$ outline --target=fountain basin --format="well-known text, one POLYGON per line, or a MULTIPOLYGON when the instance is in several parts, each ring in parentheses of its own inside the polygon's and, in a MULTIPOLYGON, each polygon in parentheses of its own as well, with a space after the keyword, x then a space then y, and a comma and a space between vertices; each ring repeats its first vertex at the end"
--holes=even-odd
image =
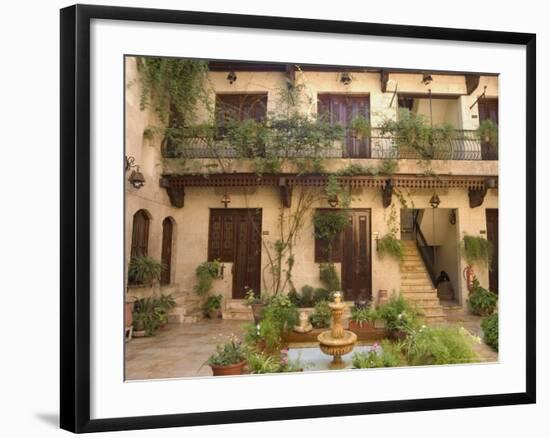
POLYGON ((322 332, 318 337, 319 345, 322 352, 333 357, 333 361, 329 365, 329 369, 340 369, 345 368, 346 365, 341 358, 352 351, 357 340, 357 335, 352 332, 345 330, 344 329, 342 338, 334 338, 330 331, 322 332))

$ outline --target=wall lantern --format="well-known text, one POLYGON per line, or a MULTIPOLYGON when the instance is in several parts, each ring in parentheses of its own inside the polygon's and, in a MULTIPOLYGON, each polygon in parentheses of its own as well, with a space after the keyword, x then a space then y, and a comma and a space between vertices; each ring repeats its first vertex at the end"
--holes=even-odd
POLYGON ((337 196, 333 196, 328 198, 328 202, 331 207, 334 208, 338 205, 339 201, 338 197, 337 196))
POLYGON ((429 202, 429 203, 433 209, 434 207, 434 209, 438 207, 441 201, 440 200, 439 196, 436 194, 434 194, 431 198, 429 202))
POLYGON ((427 85, 431 84, 431 83, 433 80, 432 76, 430 74, 424 73, 422 79, 422 84, 427 85))
POLYGON ((456 223, 456 210, 454 209, 452 209, 449 215, 449 222, 451 225, 455 225, 456 223))
POLYGON ((372 233, 374 234, 373 235, 376 243, 376 249, 378 252, 379 246, 379 233, 380 232, 376 231, 372 233))
POLYGON ((340 76, 340 82, 347 86, 348 85, 351 83, 352 79, 351 74, 350 76, 349 72, 342 72, 340 76))
POLYGON ((237 80, 237 76, 235 72, 233 71, 231 71, 227 76, 227 80, 228 80, 230 84, 232 84, 237 80))
POLYGON ((126 172, 132 169, 132 171, 128 180, 134 188, 139 189, 144 186, 146 181, 142 173, 141 173, 139 165, 135 164, 135 158, 132 156, 125 156, 126 160, 125 169, 126 172))

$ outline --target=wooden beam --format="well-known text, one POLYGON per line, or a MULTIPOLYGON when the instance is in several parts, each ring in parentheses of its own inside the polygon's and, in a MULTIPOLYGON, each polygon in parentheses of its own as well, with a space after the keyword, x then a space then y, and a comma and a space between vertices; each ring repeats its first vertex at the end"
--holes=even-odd
POLYGON ((465 77, 466 87, 466 91, 467 95, 471 95, 477 88, 479 85, 480 79, 480 75, 472 74, 466 74, 465 77))
POLYGON ((387 85, 389 78, 389 72, 385 70, 381 70, 380 73, 381 90, 383 93, 387 92, 387 85))
POLYGON ((382 202, 383 208, 386 208, 390 206, 392 202, 393 188, 393 184, 391 179, 387 179, 385 187, 381 188, 382 192, 382 202))
POLYGON ((279 187, 281 202, 284 208, 289 208, 291 207, 292 195, 292 188, 287 184, 287 180, 285 177, 281 177, 280 179, 279 177, 279 187))
POLYGON ((470 188, 468 191, 469 200, 469 204, 470 208, 474 208, 478 207, 482 205, 486 194, 487 192, 487 187, 480 189, 474 189, 470 188))
POLYGON ((286 72, 290 81, 293 83, 294 83, 296 76, 296 69, 294 64, 286 64, 286 72))

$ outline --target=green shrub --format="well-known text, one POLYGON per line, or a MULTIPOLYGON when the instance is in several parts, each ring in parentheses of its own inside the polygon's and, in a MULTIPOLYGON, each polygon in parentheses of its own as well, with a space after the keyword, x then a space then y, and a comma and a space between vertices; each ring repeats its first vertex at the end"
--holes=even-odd
POLYGON ((314 303, 316 303, 322 301, 329 301, 330 299, 330 293, 327 289, 323 288, 316 288, 314 291, 313 295, 313 299, 314 303))
POLYGON ((489 315, 493 313, 497 305, 498 301, 498 296, 492 292, 480 286, 478 279, 474 279, 473 286, 473 290, 468 299, 468 306, 471 313, 477 315, 484 316, 489 315))
POLYGON ((145 256, 136 256, 131 258, 128 268, 128 280, 130 284, 151 284, 155 280, 159 280, 161 275, 163 265, 151 257, 145 256))
POLYGON ((355 306, 350 309, 351 315, 350 320, 360 325, 364 324, 362 323, 372 322, 376 319, 377 313, 375 310, 370 307, 357 307, 355 306))
POLYGON ((480 341, 463 328, 451 327, 428 327, 424 326, 420 329, 409 333, 402 346, 410 365, 430 365, 453 364, 468 363, 476 361, 478 358, 473 349, 473 343, 480 341))
POLYGON ((483 331, 484 335, 484 342, 496 351, 498 351, 499 345, 499 330, 498 313, 494 313, 489 316, 484 318, 481 323, 481 327, 483 331))
POLYGON ((340 280, 335 268, 334 264, 330 263, 325 264, 321 264, 320 269, 320 280, 328 291, 331 292, 340 290, 340 280))
POLYGON ((223 296, 220 294, 221 295, 209 296, 208 298, 202 306, 202 310, 207 317, 211 311, 218 310, 221 308, 221 304, 223 296))
POLYGON ((207 261, 200 264, 196 269, 197 284, 194 287, 195 292, 199 295, 206 295, 210 290, 212 286, 214 279, 217 278, 220 266, 218 259, 213 261, 207 261))
POLYGON ((373 345, 373 349, 367 353, 359 352, 354 353, 352 357, 352 366, 355 368, 370 368, 391 367, 400 366, 403 362, 402 354, 398 345, 392 343, 387 340, 382 340, 381 345, 375 344, 373 345))
POLYGON ((481 140, 488 143, 492 146, 498 146, 498 127, 490 118, 480 122, 477 133, 481 140))
POLYGON ((289 291, 288 296, 291 302, 297 307, 302 307, 302 302, 300 294, 294 289, 293 289, 289 291))
POLYGON ((412 306, 403 296, 394 294, 387 303, 378 308, 374 317, 384 320, 386 325, 386 330, 391 331, 397 331, 399 330, 408 332, 418 327, 420 323, 420 315, 417 309, 412 306))
POLYGON ((387 255, 394 258, 399 261, 402 261, 404 253, 403 245, 402 241, 396 238, 394 234, 388 233, 378 240, 377 247, 377 251, 380 256, 383 257, 387 255))
POLYGON ((313 287, 308 285, 304 285, 301 289, 301 295, 300 299, 301 307, 312 307, 314 304, 313 297, 314 289, 313 287))
POLYGON ((461 250, 463 257, 470 266, 479 263, 485 266, 491 266, 491 264, 493 249, 491 242, 484 238, 479 236, 464 235, 461 245, 461 250))
POLYGON ((281 370, 281 365, 276 357, 262 352, 253 352, 247 356, 248 369, 251 374, 257 374, 276 373, 281 370))
POLYGON ((312 325, 316 328, 326 328, 330 326, 331 318, 331 312, 328 301, 321 301, 315 304, 313 315, 310 316, 310 321, 312 325))
POLYGON ((223 344, 219 344, 216 348, 216 351, 211 355, 207 361, 209 365, 220 366, 225 366, 237 364, 245 360, 246 356, 246 351, 242 343, 234 339, 231 339, 223 344))

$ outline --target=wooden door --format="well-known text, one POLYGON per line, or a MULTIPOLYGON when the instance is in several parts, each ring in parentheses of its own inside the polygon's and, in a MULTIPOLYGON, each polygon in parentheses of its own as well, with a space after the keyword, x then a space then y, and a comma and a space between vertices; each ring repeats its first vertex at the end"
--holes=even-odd
POLYGON ((342 289, 346 300, 354 300, 360 296, 372 298, 371 249, 371 234, 370 209, 358 209, 350 211, 349 220, 349 226, 344 230, 342 264, 342 289))
POLYGON ((262 209, 211 209, 210 218, 209 245, 209 260, 218 260, 232 263, 232 297, 236 299, 244 298, 247 289, 253 289, 258 295, 260 292, 262 209))
POLYGON ((171 274, 172 246, 173 228, 173 224, 171 218, 164 218, 162 225, 162 240, 161 259, 162 267, 160 283, 164 285, 170 284, 171 274))
POLYGON ((498 246, 499 235, 498 230, 498 209, 486 209, 487 235, 487 239, 493 244, 493 256, 491 266, 489 273, 489 289, 493 292, 498 293, 498 253, 499 255, 498 246))
MULTIPOLYGON (((485 120, 492 120, 498 127, 498 99, 484 98, 479 100, 478 104, 479 116, 479 121, 480 123, 485 120)), ((485 160, 498 160, 498 145, 494 145, 487 143, 489 142, 482 141, 481 145, 482 159, 485 160)))
MULTIPOLYGON (((353 119, 358 116, 362 116, 370 121, 370 109, 369 96, 338 95, 326 94, 320 94, 318 100, 318 113, 324 117, 332 124, 339 124, 347 128, 353 119)), ((345 156, 353 158, 369 158, 371 154, 370 147, 370 138, 357 138, 351 130, 346 129, 345 150, 345 156)))

